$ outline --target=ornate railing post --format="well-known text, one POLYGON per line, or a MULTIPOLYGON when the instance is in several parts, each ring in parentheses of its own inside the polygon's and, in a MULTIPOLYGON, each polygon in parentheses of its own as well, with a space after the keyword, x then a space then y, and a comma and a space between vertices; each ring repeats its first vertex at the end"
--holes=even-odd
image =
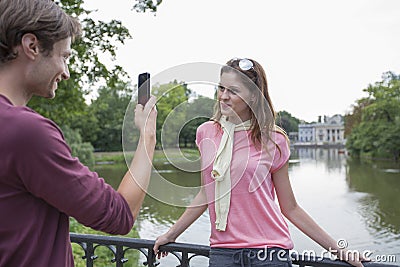
POLYGON ((189 260, 188 253, 186 252, 182 252, 181 267, 189 267, 189 260))
POLYGON ((86 261, 86 266, 89 267, 93 267, 93 260, 97 258, 94 254, 94 250, 93 243, 89 242, 87 242, 86 244, 85 242, 86 249, 85 253, 86 261))
POLYGON ((128 260, 124 258, 124 251, 123 246, 118 245, 116 249, 115 259, 116 261, 116 266, 119 267, 123 267, 123 264, 128 260))
POLYGON ((155 267, 155 256, 154 252, 152 248, 150 248, 149 250, 148 248, 147 259, 148 267, 155 267))

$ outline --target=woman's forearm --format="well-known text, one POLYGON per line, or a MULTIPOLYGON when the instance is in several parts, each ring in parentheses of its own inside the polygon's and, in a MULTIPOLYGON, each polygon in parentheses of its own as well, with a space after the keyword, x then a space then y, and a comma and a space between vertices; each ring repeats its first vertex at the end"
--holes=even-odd
POLYGON ((205 193, 201 188, 200 191, 196 196, 189 207, 188 207, 182 215, 174 225, 170 228, 166 234, 170 237, 169 238, 174 240, 179 236, 195 221, 204 213, 208 206, 207 206, 205 193))
POLYGON ((297 204, 294 208, 289 211, 284 212, 285 217, 286 217, 301 231, 317 243, 327 250, 334 253, 340 249, 338 246, 336 241, 323 229, 317 224, 311 216, 307 213, 297 204))

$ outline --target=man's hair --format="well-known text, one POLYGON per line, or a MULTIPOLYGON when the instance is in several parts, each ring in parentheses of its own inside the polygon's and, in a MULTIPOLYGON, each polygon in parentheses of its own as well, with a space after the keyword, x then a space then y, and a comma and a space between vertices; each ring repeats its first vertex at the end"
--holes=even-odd
POLYGON ((81 26, 78 20, 65 13, 56 3, 51 0, 0 0, 0 64, 14 59, 18 56, 16 48, 21 42, 23 35, 29 33, 34 34, 38 39, 41 51, 48 56, 52 51, 54 43, 70 37, 74 40, 80 37, 81 33, 81 26))

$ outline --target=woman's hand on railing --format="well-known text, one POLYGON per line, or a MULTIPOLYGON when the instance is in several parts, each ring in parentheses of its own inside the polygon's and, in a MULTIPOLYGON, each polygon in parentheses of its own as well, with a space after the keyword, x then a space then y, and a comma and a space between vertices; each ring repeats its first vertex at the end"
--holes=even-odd
POLYGON ((156 254, 158 259, 159 259, 168 255, 168 252, 165 251, 161 252, 159 251, 159 247, 162 245, 169 243, 175 242, 175 239, 171 238, 168 233, 166 233, 156 238, 155 243, 153 249, 154 253, 156 254))

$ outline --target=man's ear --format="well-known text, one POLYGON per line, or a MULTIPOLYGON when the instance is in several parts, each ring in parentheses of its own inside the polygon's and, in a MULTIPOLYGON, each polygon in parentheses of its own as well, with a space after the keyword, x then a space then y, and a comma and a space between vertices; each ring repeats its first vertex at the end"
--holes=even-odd
POLYGON ((23 52, 24 52, 27 57, 33 60, 39 55, 39 42, 37 38, 34 34, 31 33, 27 33, 22 36, 22 38, 21 43, 23 52))

